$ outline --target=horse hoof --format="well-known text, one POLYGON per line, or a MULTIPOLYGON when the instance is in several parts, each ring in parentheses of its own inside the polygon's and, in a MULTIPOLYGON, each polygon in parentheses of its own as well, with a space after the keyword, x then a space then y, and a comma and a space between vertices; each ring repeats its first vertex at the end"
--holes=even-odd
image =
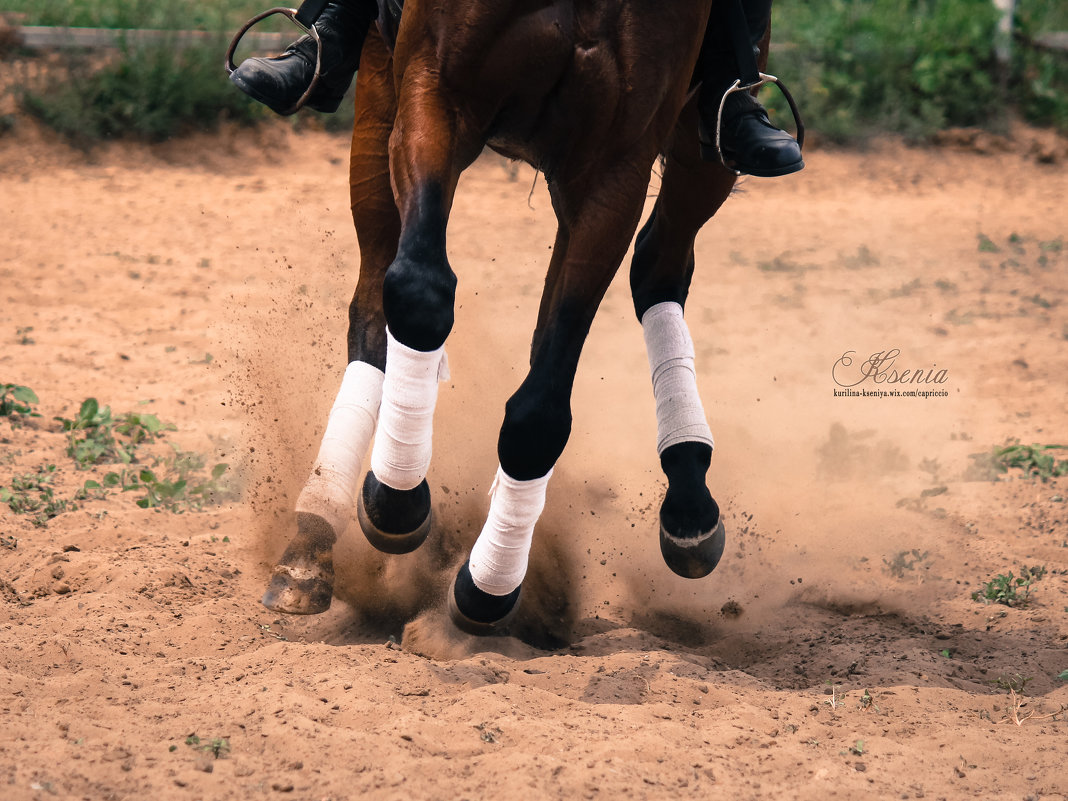
POLYGON ((333 592, 333 570, 325 571, 316 566, 294 566, 279 564, 274 569, 267 589, 262 599, 263 605, 272 611, 289 614, 304 615, 318 614, 327 610, 331 603, 333 592))
POLYGON ((431 528, 431 512, 429 488, 426 480, 412 490, 398 490, 388 487, 377 480, 372 472, 367 472, 357 505, 357 517, 364 534, 373 547, 382 552, 395 555, 405 554, 414 551, 426 540, 431 528))
POLYGON ((721 519, 713 530, 699 536, 682 538, 672 535, 661 523, 660 532, 660 544, 663 557, 669 568, 679 576, 696 579, 706 576, 714 570, 721 558, 725 545, 725 529, 721 519))
POLYGON ((448 595, 448 610, 450 618, 459 630, 475 636, 505 636, 508 632, 508 627, 517 613, 521 591, 521 586, 506 596, 495 596, 484 592, 475 585, 470 574, 469 564, 465 562, 458 573, 455 582, 448 595))

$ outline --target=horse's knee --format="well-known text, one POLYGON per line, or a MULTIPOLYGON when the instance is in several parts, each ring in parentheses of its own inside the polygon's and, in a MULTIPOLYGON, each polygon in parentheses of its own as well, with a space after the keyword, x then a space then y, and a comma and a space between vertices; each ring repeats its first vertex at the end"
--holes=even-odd
POLYGON ((387 324, 394 337, 406 346, 419 351, 433 351, 443 345, 453 327, 456 278, 443 257, 439 265, 419 261, 400 255, 386 272, 383 288, 383 307, 387 324))
POLYGON ((692 245, 678 253, 668 252, 657 231, 657 213, 655 209, 636 237, 630 271, 630 284, 636 315, 640 321, 648 309, 660 303, 674 302, 684 307, 695 265, 692 245))
POLYGON ((547 399, 544 394, 524 391, 522 387, 506 404, 505 417, 499 437, 498 454, 501 466, 507 474, 518 480, 531 480, 546 475, 561 455, 570 435, 572 418, 567 400, 547 399))

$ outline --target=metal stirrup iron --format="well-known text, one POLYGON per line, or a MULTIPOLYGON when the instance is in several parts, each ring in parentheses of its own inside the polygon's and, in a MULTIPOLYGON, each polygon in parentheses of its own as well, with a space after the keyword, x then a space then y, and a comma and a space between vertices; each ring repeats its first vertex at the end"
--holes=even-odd
POLYGON ((231 41, 225 56, 225 68, 229 76, 237 67, 234 63, 233 58, 240 41, 249 30, 264 19, 276 15, 285 16, 306 34, 310 36, 316 45, 316 59, 314 73, 311 83, 292 108, 284 113, 291 114, 302 108, 315 89, 320 79, 323 53, 322 42, 314 24, 322 13, 329 0, 305 0, 298 9, 283 7, 274 7, 253 17, 238 31, 231 41))
POLYGON ((727 99, 732 94, 738 92, 747 92, 769 83, 776 85, 786 100, 793 116, 797 133, 795 138, 799 148, 803 148, 804 138, 804 126, 797 106, 791 94, 779 78, 759 71, 744 11, 741 0, 727 0, 726 7, 730 36, 734 49, 740 75, 725 92, 720 101, 717 114, 715 137, 715 147, 722 165, 738 176, 742 174, 727 163, 721 147, 721 136, 724 111, 727 99))

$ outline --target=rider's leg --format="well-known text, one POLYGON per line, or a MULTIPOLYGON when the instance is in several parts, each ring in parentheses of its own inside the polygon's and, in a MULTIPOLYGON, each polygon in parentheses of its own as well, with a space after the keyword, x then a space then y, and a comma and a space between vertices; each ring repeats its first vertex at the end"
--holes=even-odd
MULTIPOLYGON (((322 57, 320 81, 306 103, 309 107, 322 112, 334 112, 352 81, 359 62, 363 43, 371 24, 377 16, 377 3, 373 0, 336 0, 327 4, 314 26, 322 42, 322 57)), ((245 59, 230 76, 231 81, 244 92, 280 114, 290 114, 311 83, 314 76, 317 48, 311 36, 305 35, 289 46, 284 53, 277 57, 245 59)))
MULTIPOLYGON (((800 148, 794 138, 771 123, 763 106, 748 92, 734 92, 726 100, 720 134, 720 146, 727 164, 742 173, 768 177, 783 175, 801 170, 804 165, 800 148)), ((702 86, 699 102, 701 126, 702 155, 706 160, 719 161, 719 155, 715 147, 715 135, 720 102, 725 92, 738 77, 740 70, 729 33, 723 1, 713 7, 698 66, 702 86)), ((772 0, 742 0, 751 46, 758 48, 770 24, 772 0)))

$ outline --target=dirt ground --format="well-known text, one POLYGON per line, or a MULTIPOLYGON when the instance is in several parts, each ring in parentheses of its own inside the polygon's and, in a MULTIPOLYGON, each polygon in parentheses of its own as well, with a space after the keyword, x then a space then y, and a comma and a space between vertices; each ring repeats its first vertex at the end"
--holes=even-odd
POLYGON ((700 582, 673 577, 659 558, 656 515, 664 485, 655 452, 654 411, 640 329, 633 317, 624 269, 610 290, 585 350, 574 397, 574 434, 549 488, 516 640, 458 637, 438 611, 455 562, 471 544, 485 515, 504 400, 519 384, 555 224, 542 180, 488 155, 464 176, 450 228, 450 259, 460 279, 456 327, 449 343, 452 378, 440 393, 431 481, 437 525, 429 544, 406 558, 374 554, 353 524, 340 548, 338 594, 329 613, 308 620, 277 616, 258 604, 271 565, 292 529, 292 509, 344 368, 345 311, 359 265, 347 206, 346 141, 315 132, 237 131, 150 148, 115 144, 85 157, 24 124, 0 139, 0 381, 33 388, 40 417, 0 422, 0 487, 51 465, 54 497, 76 505, 41 525, 0 505, 0 797, 7 799, 446 799, 615 798, 852 799, 1067 799, 1068 618, 1068 477, 1040 482, 1014 470, 993 480, 978 457, 1010 442, 1068 445, 1068 218, 1065 143, 1022 129, 1010 141, 959 139, 933 150, 882 142, 861 153, 812 149, 805 172, 782 179, 746 181, 697 241, 697 280, 687 308, 705 405, 718 443, 709 484, 724 509, 729 548, 717 572, 700 582), (89 396, 115 413, 149 411, 176 428, 139 452, 142 468, 178 448, 227 465, 237 498, 199 512, 139 508, 137 491, 109 490, 75 502, 76 490, 122 465, 77 470, 56 417, 72 418, 89 396), (863 359, 897 348, 896 369, 926 370, 932 397, 836 395, 834 364, 850 350, 863 359), (1044 566, 1025 605, 984 604, 971 598, 993 577, 1044 566))

